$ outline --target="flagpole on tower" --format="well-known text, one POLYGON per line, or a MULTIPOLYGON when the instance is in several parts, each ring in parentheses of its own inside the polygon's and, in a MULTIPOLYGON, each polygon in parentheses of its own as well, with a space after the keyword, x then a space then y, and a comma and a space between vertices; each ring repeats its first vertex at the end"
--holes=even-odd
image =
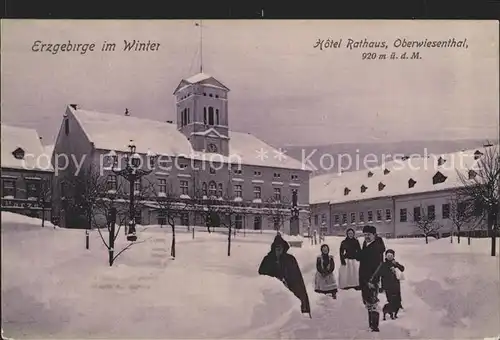
POLYGON ((200 28, 200 73, 203 73, 203 37, 203 30, 202 21, 201 19, 199 24, 200 28))

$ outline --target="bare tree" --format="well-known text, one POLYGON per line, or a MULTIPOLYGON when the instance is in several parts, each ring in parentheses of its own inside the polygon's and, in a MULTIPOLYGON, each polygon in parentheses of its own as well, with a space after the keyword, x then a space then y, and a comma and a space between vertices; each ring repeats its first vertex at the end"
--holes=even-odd
POLYGON ((151 198, 154 202, 156 206, 156 210, 160 219, 160 224, 162 225, 166 222, 171 228, 172 232, 171 255, 174 259, 176 256, 176 220, 182 218, 182 216, 188 212, 190 207, 189 202, 185 199, 180 199, 178 194, 174 193, 171 186, 162 189, 158 188, 151 182, 150 187, 153 194, 151 198))
POLYGON ((410 214, 413 220, 414 225, 421 231, 425 239, 426 244, 428 244, 428 236, 437 236, 438 232, 442 227, 443 225, 437 222, 435 218, 435 214, 431 212, 431 213, 421 205, 419 209, 417 214, 410 214))
MULTIPOLYGON (((67 201, 70 215, 82 217, 86 227, 85 234, 86 242, 86 249, 89 249, 90 239, 90 230, 94 228, 97 230, 102 241, 108 251, 108 262, 111 267, 117 258, 125 251, 133 245, 145 241, 132 242, 119 251, 115 254, 114 244, 119 234, 121 228, 125 223, 128 218, 128 205, 124 204, 127 196, 123 190, 123 187, 119 181, 110 181, 112 175, 107 175, 101 176, 99 168, 94 165, 82 169, 76 174, 66 179, 69 184, 70 196, 67 201), (109 234, 107 243, 101 230, 106 228, 109 234), (116 223, 120 225, 116 229, 116 223)), ((138 199, 135 203, 135 209, 141 209, 143 205, 143 200, 138 199)), ((138 193, 139 197, 144 196, 144 191, 138 193)))
MULTIPOLYGON (((91 214, 92 220, 92 226, 97 230, 102 242, 108 251, 108 262, 111 267, 117 258, 127 250, 136 244, 143 243, 149 239, 145 239, 140 241, 132 241, 119 251, 115 253, 115 242, 120 233, 122 226, 127 226, 131 223, 135 223, 135 221, 130 221, 130 207, 127 201, 128 194, 124 188, 127 187, 120 184, 115 184, 111 190, 108 184, 105 188, 109 189, 98 198, 91 214), (101 230, 106 228, 108 232, 108 241, 106 241, 101 230), (115 227, 118 223, 118 228, 115 227)), ((133 208, 134 212, 141 211, 145 204, 145 199, 149 197, 149 186, 141 186, 141 190, 135 190, 134 194, 138 197, 135 199, 133 208)), ((110 175, 107 175, 108 180, 110 175)))
POLYGON ((491 238, 491 256, 496 256, 496 239, 498 231, 498 213, 500 209, 499 197, 500 195, 500 155, 498 145, 494 146, 488 143, 482 151, 477 151, 474 155, 475 161, 473 166, 465 173, 458 171, 458 175, 462 186, 458 189, 459 195, 472 203, 475 208, 470 214, 476 215, 476 218, 481 218, 486 221, 488 233, 491 238))
POLYGON ((265 209, 268 220, 272 225, 277 234, 281 232, 286 221, 290 219, 291 212, 290 211, 291 205, 287 198, 283 197, 279 198, 272 196, 267 201, 266 207, 265 209))
POLYGON ((82 218, 86 228, 85 239, 86 249, 89 249, 90 244, 89 237, 89 232, 92 227, 92 214, 94 209, 98 204, 99 200, 104 197, 107 191, 107 185, 106 178, 100 175, 100 171, 96 165, 90 165, 89 167, 81 169, 80 171, 72 176, 66 178, 66 181, 70 195, 67 200, 68 207, 70 216, 79 223, 82 218))

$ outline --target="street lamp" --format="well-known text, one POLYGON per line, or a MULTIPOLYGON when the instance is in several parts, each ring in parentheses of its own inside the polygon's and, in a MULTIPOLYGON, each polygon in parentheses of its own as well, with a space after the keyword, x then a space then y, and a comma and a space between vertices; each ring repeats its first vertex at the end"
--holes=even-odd
MULTIPOLYGON (((136 147, 131 139, 128 147, 129 151, 125 156, 125 168, 117 170, 115 167, 118 162, 118 157, 115 152, 111 153, 113 160, 112 172, 117 175, 120 176, 129 182, 129 218, 127 234, 127 241, 133 242, 137 240, 135 224, 134 194, 135 182, 145 176, 151 173, 153 169, 147 170, 140 169, 141 163, 141 157, 136 152, 136 147)), ((148 157, 156 157, 156 156, 149 153, 148 157)))

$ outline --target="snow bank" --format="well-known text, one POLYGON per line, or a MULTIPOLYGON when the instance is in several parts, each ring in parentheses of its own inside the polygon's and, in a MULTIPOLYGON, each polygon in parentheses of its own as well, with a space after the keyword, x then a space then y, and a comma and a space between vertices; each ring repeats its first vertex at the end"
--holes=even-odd
MULTIPOLYGON (((42 223, 42 219, 27 216, 10 212, 2 211, 1 217, 2 219, 2 225, 7 224, 12 225, 10 224, 15 224, 18 226, 34 226, 41 227, 42 223)), ((55 227, 50 221, 45 220, 44 225, 46 227, 55 227)))
MULTIPOLYGON (((365 329, 365 311, 358 291, 341 291, 336 301, 314 293, 315 260, 321 247, 305 241, 302 248, 291 248, 288 252, 296 257, 301 267, 311 303, 313 319, 300 315, 300 302, 278 279, 257 275, 258 265, 270 249, 275 233, 238 234, 232 241, 231 256, 227 257, 227 236, 222 233, 196 233, 194 240, 189 232, 177 234, 176 259, 170 259, 171 228, 138 227, 139 242, 122 254, 111 268, 107 264, 107 252, 96 230, 90 233, 90 250, 85 250, 85 232, 81 230, 38 228, 17 232, 17 225, 13 223, 13 228, 2 229, 2 286, 3 328, 7 336, 15 338, 277 338, 360 338, 356 331, 365 329)), ((489 239, 473 239, 471 248, 465 244, 450 244, 448 239, 437 240, 427 245, 422 239, 388 239, 385 245, 396 250, 396 259, 406 266, 406 279, 402 284, 404 310, 400 319, 381 323, 382 338, 482 338, 500 333, 499 325, 498 258, 489 256, 489 239)), ((326 237, 325 243, 329 245, 338 267, 338 248, 343 237, 326 237)), ((124 233, 120 231, 115 248, 117 252, 128 245, 124 233)), ((105 229, 102 236, 107 240, 105 229)))

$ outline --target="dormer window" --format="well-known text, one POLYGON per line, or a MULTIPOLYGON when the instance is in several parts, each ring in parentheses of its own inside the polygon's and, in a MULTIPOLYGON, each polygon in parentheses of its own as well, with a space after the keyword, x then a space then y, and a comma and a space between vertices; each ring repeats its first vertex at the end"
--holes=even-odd
POLYGON ((442 183, 448 178, 440 172, 438 171, 433 177, 433 184, 437 184, 442 183))
POLYGON ((12 152, 13 155, 16 159, 20 160, 24 158, 25 154, 24 150, 22 148, 18 148, 12 152))
POLYGON ((391 172, 387 169, 384 169, 384 175, 386 175, 390 173, 391 172))
POLYGON ((361 188, 361 193, 362 193, 366 192, 367 188, 365 185, 362 185, 361 188))
POLYGON ((416 182, 416 181, 411 178, 408 180, 408 188, 413 188, 415 186, 416 182))
POLYGON ((474 154, 474 160, 476 160, 480 158, 482 155, 483 157, 483 153, 482 153, 478 150, 476 150, 474 154))
POLYGON ((469 170, 468 173, 468 179, 471 180, 475 178, 477 174, 476 171, 472 170, 469 170))
POLYGON ((274 173, 274 176, 272 176, 276 179, 277 179, 281 178, 281 174, 279 173, 274 173))
POLYGON ((346 187, 344 190, 344 195, 347 196, 350 192, 351 190, 350 189, 346 187))
POLYGON ((378 190, 381 191, 385 188, 386 185, 381 182, 379 182, 378 186, 378 190))
POLYGON ((369 178, 373 176, 373 172, 371 170, 370 172, 369 170, 368 175, 369 178))
POLYGON ((209 94, 209 97, 213 97, 213 94, 209 94))
POLYGON ((440 157, 437 162, 438 167, 439 166, 442 166, 446 161, 443 157, 440 157))

